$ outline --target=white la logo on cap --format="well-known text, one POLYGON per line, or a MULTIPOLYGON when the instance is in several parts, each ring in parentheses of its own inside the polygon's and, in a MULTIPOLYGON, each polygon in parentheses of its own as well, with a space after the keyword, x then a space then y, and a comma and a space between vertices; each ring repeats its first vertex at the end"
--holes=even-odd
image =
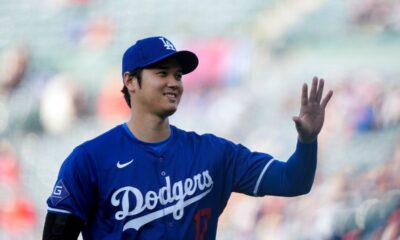
POLYGON ((171 42, 164 38, 160 37, 159 39, 163 42, 164 46, 167 50, 172 50, 176 51, 176 50, 174 46, 171 42))

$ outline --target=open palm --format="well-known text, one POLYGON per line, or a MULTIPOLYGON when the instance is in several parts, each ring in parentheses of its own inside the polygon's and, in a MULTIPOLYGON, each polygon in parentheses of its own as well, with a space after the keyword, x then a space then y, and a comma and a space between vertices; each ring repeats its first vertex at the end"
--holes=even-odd
POLYGON ((329 91, 326 96, 322 99, 324 84, 324 80, 313 77, 312 84, 309 96, 308 95, 308 87, 305 83, 302 88, 301 103, 300 111, 299 116, 293 117, 299 137, 300 142, 308 143, 314 141, 317 137, 322 128, 324 122, 325 110, 326 107, 333 94, 332 90, 329 91))

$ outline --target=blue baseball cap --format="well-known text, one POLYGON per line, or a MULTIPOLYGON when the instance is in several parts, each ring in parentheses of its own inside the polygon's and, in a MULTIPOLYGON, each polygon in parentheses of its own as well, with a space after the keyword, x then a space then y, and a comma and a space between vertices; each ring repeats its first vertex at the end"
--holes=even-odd
POLYGON ((184 51, 177 51, 174 45, 166 38, 161 36, 153 37, 146 38, 139 40, 133 45, 126 50, 123 56, 122 61, 122 75, 126 72, 132 72, 140 68, 144 68, 151 65, 170 57, 175 57, 181 66, 182 68, 182 73, 185 74, 189 73, 196 69, 198 65, 198 59, 196 55, 192 52, 183 50, 184 51))

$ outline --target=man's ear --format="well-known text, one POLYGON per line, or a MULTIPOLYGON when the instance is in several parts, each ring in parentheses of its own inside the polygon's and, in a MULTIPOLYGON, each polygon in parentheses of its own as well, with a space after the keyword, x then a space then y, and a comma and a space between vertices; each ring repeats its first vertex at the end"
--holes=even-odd
POLYGON ((125 72, 124 75, 123 79, 124 83, 124 84, 127 88, 129 92, 135 92, 137 86, 136 85, 137 83, 136 79, 137 81, 136 77, 127 72, 125 72))

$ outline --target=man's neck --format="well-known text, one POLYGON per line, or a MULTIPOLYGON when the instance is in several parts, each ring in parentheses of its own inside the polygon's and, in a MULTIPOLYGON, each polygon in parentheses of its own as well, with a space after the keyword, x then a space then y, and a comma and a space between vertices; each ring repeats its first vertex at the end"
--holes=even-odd
POLYGON ((166 139, 170 136, 170 129, 169 122, 168 118, 163 119, 158 117, 154 115, 147 114, 143 114, 139 115, 132 113, 131 118, 127 123, 128 127, 135 136, 135 137, 144 142, 158 142, 162 141, 166 139))

